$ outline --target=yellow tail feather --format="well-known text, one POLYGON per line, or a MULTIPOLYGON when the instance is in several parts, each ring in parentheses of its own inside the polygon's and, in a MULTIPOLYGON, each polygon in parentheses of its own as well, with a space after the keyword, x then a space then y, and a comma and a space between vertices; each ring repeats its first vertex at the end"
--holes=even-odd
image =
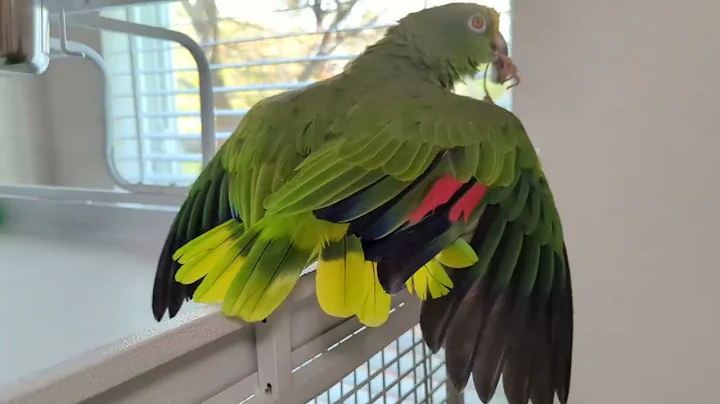
MULTIPOLYGON (((232 219, 195 238, 177 250, 172 258, 182 264, 174 279, 179 283, 190 284, 203 279, 193 296, 193 300, 200 303, 223 303, 223 313, 229 316, 236 316, 248 322, 263 320, 277 308, 292 290, 301 272, 325 245, 343 240, 348 224, 335 224, 317 219, 311 214, 303 214, 290 217, 265 217, 245 233, 245 224, 232 219)), ((349 309, 336 306, 335 314, 350 316, 361 310, 373 282, 373 273, 360 250, 359 260, 356 254, 351 254, 348 258, 358 273, 354 280, 350 280, 347 284, 360 289, 349 309)), ((323 273, 337 280, 338 270, 331 267, 323 273)), ((379 318, 377 314, 372 314, 371 319, 379 318)), ((328 311, 333 312, 333 303, 328 311)))
POLYGON ((437 260, 433 259, 417 271, 406 283, 406 287, 410 293, 415 293, 421 300, 425 300, 429 297, 435 299, 447 295, 454 285, 444 269, 437 260))
POLYGON ((298 280, 302 271, 313 257, 312 251, 303 250, 292 243, 288 236, 280 239, 273 240, 259 239, 253 246, 230 284, 223 303, 223 311, 226 315, 238 317, 248 322, 254 322, 264 320, 286 299, 298 280))
POLYGON ((267 239, 278 239, 289 236, 294 244, 299 248, 306 250, 312 250, 319 252, 322 247, 330 242, 341 240, 345 235, 349 226, 348 222, 337 224, 315 218, 311 212, 288 216, 269 216, 262 219, 257 225, 262 228, 262 238, 267 239))
POLYGON ((214 268, 200 285, 194 294, 193 300, 198 303, 221 303, 225 297, 232 281, 238 273, 246 258, 239 255, 224 269, 219 265, 214 268))
POLYGON ((223 300, 230 284, 239 270, 244 260, 243 251, 253 240, 252 233, 243 233, 244 224, 232 219, 190 241, 176 252, 175 257, 182 265, 175 276, 175 280, 180 283, 187 284, 193 283, 204 277, 194 294, 193 301, 200 303, 218 303, 223 300))
POLYGON ((471 246, 463 239, 458 239, 447 247, 436 256, 437 261, 443 265, 452 268, 466 268, 476 263, 479 258, 471 246))
POLYGON ((366 273, 368 277, 372 280, 371 286, 368 290, 362 306, 357 315, 360 322, 369 327, 377 327, 383 324, 387 321, 391 307, 391 296, 384 290, 379 281, 377 273, 377 264, 369 261, 365 261, 367 266, 366 273))
POLYGON ((190 284, 195 282, 205 276, 218 266, 227 266, 232 262, 236 249, 235 245, 236 241, 232 237, 220 242, 220 244, 206 254, 200 253, 182 265, 175 276, 175 280, 184 284, 190 284))
POLYGON ((358 313, 361 309, 368 292, 373 286, 373 279, 368 275, 371 268, 365 259, 359 239, 354 236, 349 236, 339 241, 330 243, 322 250, 316 271, 316 292, 318 301, 322 309, 329 315, 342 318, 350 317, 358 313))
POLYGON ((243 224, 233 219, 230 219, 225 222, 205 233, 195 238, 176 250, 172 258, 183 265, 192 259, 196 259, 199 254, 207 254, 219 245, 218 240, 222 241, 231 237, 244 228, 243 224))

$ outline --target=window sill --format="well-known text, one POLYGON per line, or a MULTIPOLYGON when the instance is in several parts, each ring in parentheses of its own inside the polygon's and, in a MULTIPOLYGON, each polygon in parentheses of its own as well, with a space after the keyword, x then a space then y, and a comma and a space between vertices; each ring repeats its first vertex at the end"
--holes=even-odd
POLYGON ((176 208, 126 207, 116 205, 9 197, 0 197, 7 221, 0 229, 0 262, 14 264, 0 267, 0 273, 8 286, 0 298, 0 320, 5 331, 0 337, 0 358, 14 365, 0 370, 0 402, 71 404, 79 402, 110 404, 123 403, 136 404, 161 402, 235 404, 255 395, 247 404, 265 402, 264 380, 273 380, 277 402, 307 402, 416 324, 419 313, 419 303, 404 293, 393 300, 397 310, 384 327, 362 330, 357 320, 330 318, 319 309, 314 293, 314 273, 305 274, 290 298, 292 303, 284 306, 266 322, 251 326, 223 317, 216 307, 200 307, 189 303, 178 318, 157 324, 152 317, 149 304, 155 261, 176 208))

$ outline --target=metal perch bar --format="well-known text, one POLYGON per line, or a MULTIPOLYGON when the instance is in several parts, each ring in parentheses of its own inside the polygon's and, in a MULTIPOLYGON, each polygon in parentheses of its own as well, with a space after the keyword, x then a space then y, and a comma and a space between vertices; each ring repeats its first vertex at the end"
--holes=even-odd
MULTIPOLYGON (((109 90, 110 86, 107 71, 104 60, 100 54, 88 46, 79 42, 67 41, 63 44, 63 39, 51 38, 51 48, 57 52, 52 55, 53 60, 61 60, 64 58, 82 58, 91 61, 98 69, 101 73, 104 79, 103 88, 103 106, 104 124, 103 149, 106 155, 104 161, 108 174, 114 183, 128 192, 140 194, 155 194, 174 195, 181 196, 185 193, 184 189, 140 184, 132 184, 125 181, 119 173, 115 164, 116 160, 114 156, 114 128, 112 124, 112 108, 111 95, 109 90)), ((202 161, 201 157, 196 161, 202 161)))
MULTIPOLYGON (((110 118, 111 112, 111 99, 109 91, 109 84, 106 82, 108 77, 104 61, 101 55, 93 49, 86 45, 78 42, 68 41, 66 37, 59 38, 51 38, 50 42, 52 50, 60 52, 59 54, 52 54, 52 60, 60 60, 64 58, 83 58, 92 62, 100 71, 104 79, 103 91, 104 95, 103 104, 104 108, 105 136, 103 136, 103 146, 106 156, 104 160, 107 172, 115 183, 122 187, 126 185, 119 174, 115 166, 113 157, 114 153, 113 149, 112 136, 113 129, 110 118)), ((61 27, 61 31, 64 31, 64 27, 61 27)))
MULTIPOLYGON (((200 110, 202 155, 203 167, 209 163, 215 153, 216 146, 213 104, 212 97, 212 81, 210 65, 201 47, 190 37, 182 33, 167 29, 155 27, 93 15, 70 15, 67 20, 70 25, 101 30, 105 30, 171 41, 178 43, 188 50, 197 64, 199 80, 200 110)), ((161 188, 147 186, 143 189, 154 188, 161 188)))

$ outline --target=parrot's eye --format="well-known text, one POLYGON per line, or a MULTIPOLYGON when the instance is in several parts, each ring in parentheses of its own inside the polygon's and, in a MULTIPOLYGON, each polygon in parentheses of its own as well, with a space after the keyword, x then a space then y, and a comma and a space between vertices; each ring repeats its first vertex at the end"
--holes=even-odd
POLYGON ((469 19, 468 24, 469 29, 477 33, 484 33, 486 30, 486 22, 484 18, 482 16, 478 15, 474 15, 469 19))

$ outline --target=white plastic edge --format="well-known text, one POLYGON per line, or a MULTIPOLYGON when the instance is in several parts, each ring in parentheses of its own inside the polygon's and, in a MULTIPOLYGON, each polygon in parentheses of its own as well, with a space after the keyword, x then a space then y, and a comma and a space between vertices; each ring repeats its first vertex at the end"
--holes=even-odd
MULTIPOLYGON (((217 306, 208 306, 159 324, 156 328, 133 334, 65 361, 53 367, 28 375, 10 385, 0 386, 0 395, 2 404, 46 403, 61 404, 72 404, 91 398, 198 348, 249 325, 240 321, 229 319, 222 314, 217 306)), ((301 279, 289 301, 295 302, 314 295, 314 276, 308 276, 301 279)))
POLYGON ((128 6, 140 4, 163 2, 167 2, 169 0, 46 0, 49 9, 51 13, 59 13, 64 6, 66 12, 87 12, 101 9, 111 7, 128 6))
MULTIPOLYGON (((257 342, 249 346, 244 323, 225 318, 215 306, 196 310, 142 332, 133 334, 101 347, 94 349, 0 387, 0 404, 73 404, 102 396, 103 404, 155 402, 171 388, 177 404, 207 400, 212 403, 236 404, 245 397, 256 394, 249 404, 320 393, 365 360, 417 323, 418 316, 409 311, 417 301, 404 292, 393 299, 393 307, 398 307, 383 327, 363 330, 330 352, 292 372, 296 368, 362 327, 356 319, 331 319, 322 313, 315 300, 314 274, 311 267, 301 279, 285 305, 264 324, 253 324, 257 342), (224 373, 229 384, 209 378, 201 386, 183 383, 188 372, 201 379, 209 363, 184 360, 202 348, 225 352, 211 358, 212 368, 224 373), (288 318, 310 327, 303 333, 312 338, 293 337, 294 349, 288 336, 290 326, 288 318), (145 392, 134 391, 137 381, 160 376, 159 385, 145 385, 145 392), (278 395, 268 396, 260 388, 271 380, 278 395), (230 334, 246 339, 235 341, 229 348, 226 337, 230 334), (136 393, 145 398, 129 399, 117 395, 136 393), (242 345, 253 350, 244 349, 245 356, 235 356, 242 345), (171 372, 161 366, 172 361, 171 372), (196 397, 177 401, 187 393, 196 397)), ((175 206, 150 206, 138 203, 127 205, 134 196, 123 192, 49 188, 0 186, 0 201, 8 219, 5 229, 33 235, 45 228, 64 229, 63 237, 82 242, 88 237, 97 237, 97 230, 112 225, 118 238, 112 238, 122 248, 135 248, 161 236, 174 215, 175 206), (116 203, 117 194, 128 195, 127 203, 116 203), (147 227, 148 231, 136 234, 138 226, 147 227)), ((156 198, 147 194, 144 198, 156 198)))

